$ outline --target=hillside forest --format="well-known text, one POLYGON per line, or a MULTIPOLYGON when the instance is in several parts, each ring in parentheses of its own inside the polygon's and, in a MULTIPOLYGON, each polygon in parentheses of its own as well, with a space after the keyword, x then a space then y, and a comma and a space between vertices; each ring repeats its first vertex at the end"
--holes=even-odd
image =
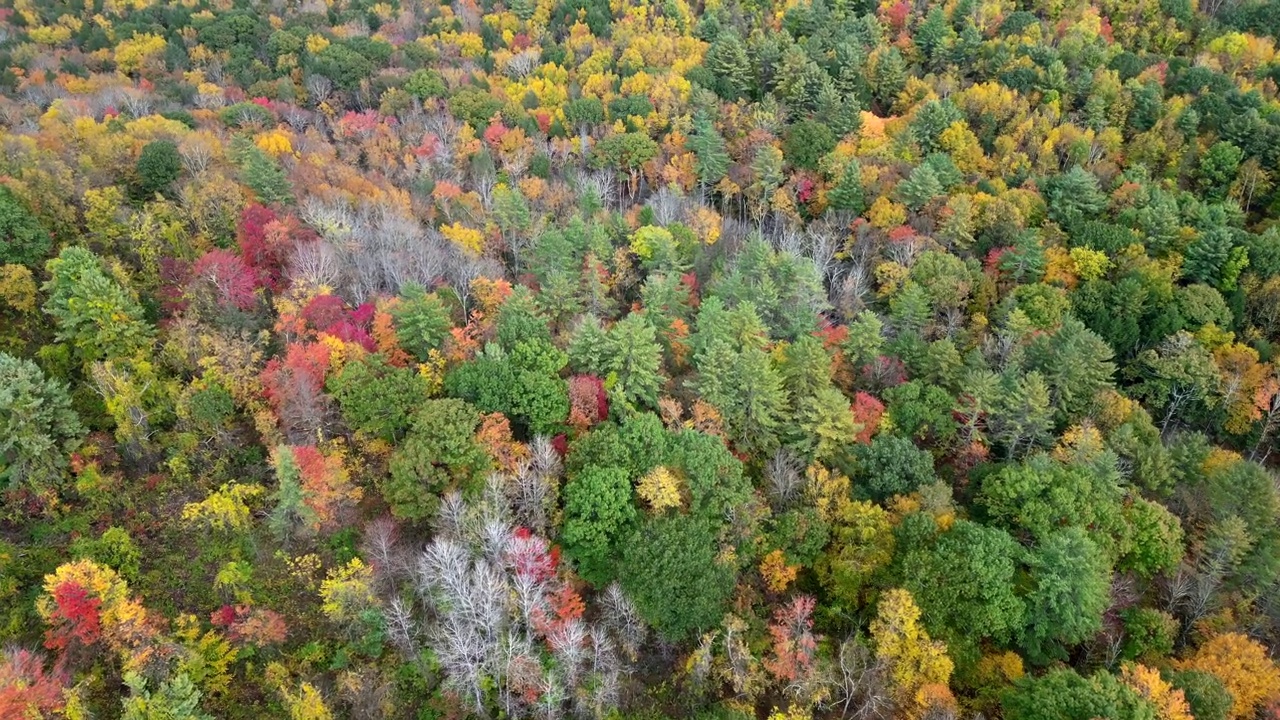
POLYGON ((193 0, 6 0, 0 3, 0 716, 6 720, 506 719, 677 720, 1280 720, 1280 17, 1276 0, 193 0))

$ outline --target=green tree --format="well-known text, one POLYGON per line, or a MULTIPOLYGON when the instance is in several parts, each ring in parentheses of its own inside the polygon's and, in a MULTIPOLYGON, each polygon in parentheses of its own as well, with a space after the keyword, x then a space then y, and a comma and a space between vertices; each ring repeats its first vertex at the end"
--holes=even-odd
POLYGON ((730 160, 723 138, 705 113, 699 112, 693 119, 693 131, 686 142, 686 146, 696 157, 695 169, 699 181, 704 188, 713 186, 725 176, 729 168, 730 160))
POLYGON ((1026 452, 1051 440, 1054 412, 1051 404, 1049 387, 1040 373, 1034 371, 1021 376, 1014 373, 1006 373, 1001 379, 1001 387, 994 400, 988 420, 988 424, 995 438, 1004 445, 1009 457, 1018 457, 1020 451, 1026 452))
POLYGON ((1080 527, 1069 527, 1050 534, 1031 554, 1029 561, 1031 578, 1035 588, 1026 596, 1026 625, 1022 637, 1022 645, 1031 661, 1039 663, 1067 658, 1067 647, 1083 642, 1102 628, 1102 614, 1110 604, 1110 565, 1105 555, 1080 527))
POLYGON ((390 441, 398 440, 409 428, 417 411, 428 398, 429 390, 426 381, 415 369, 391 366, 380 354, 373 354, 344 364, 341 370, 330 378, 326 386, 337 401, 344 419, 349 427, 366 435, 390 441))
POLYGON ((1214 674, 1199 670, 1181 670, 1168 672, 1165 677, 1175 689, 1182 690, 1192 713, 1196 720, 1228 720, 1234 700, 1230 692, 1214 674))
POLYGON ((415 283, 406 283, 401 288, 398 302, 389 310, 393 320, 399 345, 421 362, 428 361, 430 351, 441 349, 452 325, 450 311, 435 293, 427 293, 423 287, 415 283))
POLYGON ((612 168, 629 176, 634 186, 640 167, 658 155, 659 147, 647 134, 639 132, 628 132, 608 136, 597 143, 592 152, 590 163, 594 168, 612 168))
POLYGON ((1227 141, 1219 141, 1210 147, 1201 158, 1197 173, 1198 186, 1212 199, 1220 200, 1224 198, 1236 176, 1244 154, 1240 148, 1227 141))
POLYGON ((202 694, 186 673, 182 673, 162 682, 156 690, 147 689, 147 680, 135 672, 127 672, 124 677, 124 683, 131 693, 121 701, 123 707, 122 720, 213 720, 211 716, 201 711, 200 702, 202 694))
POLYGON ((302 471, 291 448, 285 444, 277 447, 273 455, 277 487, 271 498, 274 506, 266 524, 279 540, 286 541, 299 530, 311 524, 315 520, 314 512, 304 501, 302 483, 302 471))
POLYGON ((83 536, 72 543, 70 552, 74 557, 88 559, 114 570, 128 582, 137 582, 141 568, 141 551, 127 531, 119 527, 113 526, 108 528, 97 538, 83 536))
POLYGON ((46 257, 52 246, 52 240, 49 234, 23 201, 19 198, 5 185, 0 185, 0 264, 36 265, 46 257))
POLYGON ((1128 546, 1118 565, 1121 570, 1131 571, 1143 578, 1151 579, 1161 573, 1175 571, 1184 556, 1184 534, 1179 519, 1163 505, 1140 497, 1128 499, 1123 509, 1123 517, 1126 527, 1128 546))
POLYGON ((829 208, 846 211, 859 216, 866 210, 867 205, 861 179, 861 165, 855 160, 850 160, 845 166, 838 180, 828 193, 829 208))
POLYGON ((1095 533, 1094 540, 1102 543, 1110 553, 1116 549, 1115 539, 1122 537, 1124 533, 1121 505, 1123 493, 1114 470, 1059 462, 1043 454, 1036 454, 1022 463, 1007 465, 984 479, 977 500, 993 520, 1003 523, 1014 530, 1026 532, 1038 542, 1046 542, 1053 532, 1065 527, 1088 529, 1095 533))
POLYGON ((71 408, 70 399, 63 385, 47 378, 37 365, 29 361, 0 352, 0 478, 8 478, 11 487, 21 483, 30 483, 37 486, 57 480, 66 465, 69 452, 75 449, 85 432, 76 414, 71 408))
POLYGON ((1155 708, 1137 693, 1109 673, 1100 672, 1087 679, 1070 669, 1058 669, 1039 677, 1027 676, 1018 681, 1002 698, 1003 716, 1009 720, 1092 720, 1096 718, 1107 718, 1113 720, 1157 720, 1155 708))
POLYGON ((1024 551, 1007 532, 958 519, 950 529, 934 538, 925 537, 922 541, 910 537, 916 524, 933 522, 928 514, 912 515, 912 523, 899 527, 899 553, 894 574, 916 599, 924 613, 923 617, 932 635, 944 638, 957 651, 963 646, 972 647, 983 638, 1006 641, 1022 628, 1025 609, 1022 599, 1015 594, 1014 579, 1024 551))
POLYGON ((887 108, 892 105, 894 101, 905 85, 908 75, 906 63, 899 49, 895 46, 890 46, 886 52, 883 47, 877 50, 879 57, 874 66, 871 82, 875 97, 883 108, 887 108))
POLYGON ((723 98, 730 101, 749 96, 752 90, 752 66, 744 42, 734 31, 721 32, 707 50, 704 56, 704 65, 711 71, 715 78, 714 91, 723 98))
POLYGON ((1061 418, 1068 419, 1080 416, 1090 409, 1098 392, 1112 387, 1115 368, 1112 349, 1103 339, 1074 317, 1067 316, 1057 332, 1050 336, 1038 336, 1027 349, 1027 366, 1043 375, 1050 389, 1052 404, 1056 407, 1061 418))
POLYGON ((43 309, 56 320, 58 341, 69 343, 85 365, 97 360, 132 356, 150 345, 152 340, 152 329, 144 319, 142 307, 119 283, 104 272, 100 259, 86 248, 70 246, 45 265, 51 279, 42 287, 48 298, 43 309))
POLYGON ((1229 227, 1213 227, 1203 231, 1187 247, 1184 254, 1184 275, 1193 281, 1218 286, 1223 282, 1233 251, 1237 249, 1235 243, 1235 232, 1229 227))
POLYGON ((608 333, 595 315, 586 315, 580 319, 570 335, 567 351, 570 367, 574 372, 602 376, 606 375, 606 368, 610 360, 611 342, 608 333))
POLYGON ((1096 176, 1077 165, 1066 172, 1051 176, 1041 182, 1041 190, 1044 195, 1049 217, 1065 228, 1070 228, 1082 221, 1096 218, 1107 206, 1107 198, 1101 191, 1099 182, 1096 176))
POLYGON ((182 161, 176 144, 169 140, 156 140, 143 147, 134 167, 135 177, 132 187, 134 198, 140 202, 152 199, 157 193, 166 195, 181 173, 182 161))
POLYGON ((564 521, 560 537, 566 552, 574 561, 577 572, 595 586, 604 586, 614 579, 621 551, 621 544, 631 532, 637 515, 632 499, 632 485, 625 470, 615 467, 587 467, 564 486, 564 521))
POLYGON ((895 495, 906 495, 936 480, 932 456, 926 451, 919 448, 908 438, 880 434, 870 444, 857 446, 854 451, 856 470, 852 478, 856 480, 870 498, 881 502, 895 495))
POLYGON ((944 193, 944 189, 934 169, 929 164, 921 164, 912 170, 909 176, 898 184, 895 189, 898 198, 913 210, 918 210, 925 206, 932 199, 944 193))
POLYGON ((442 77, 435 70, 424 68, 413 71, 406 79, 403 87, 406 92, 420 100, 445 97, 447 93, 447 88, 442 77))
POLYGON ((703 398, 720 411, 728 434, 744 452, 768 454, 779 446, 778 434, 786 411, 786 396, 782 377, 763 345, 763 329, 752 304, 744 303, 732 311, 726 310, 719 298, 709 298, 703 305, 698 318, 699 328, 693 339, 694 365, 698 372, 695 384, 703 398))
POLYGON ((676 642, 716 626, 721 622, 736 581, 733 567, 720 559, 714 527, 706 520, 686 515, 651 518, 624 542, 619 577, 623 588, 636 605, 642 617, 667 640, 676 642))
POLYGON ((310 66, 312 71, 329 79, 336 87, 345 91, 357 90, 361 82, 371 77, 375 69, 374 64, 365 56, 343 43, 335 41, 310 58, 310 66))
POLYGON ((274 158, 252 143, 239 137, 232 145, 232 156, 239 166, 241 180, 252 189, 259 200, 265 204, 290 204, 293 200, 291 186, 283 170, 274 158))
POLYGON ((415 417, 411 431, 390 457, 388 475, 380 479, 379 488, 395 516, 410 520, 420 520, 433 516, 439 504, 439 495, 449 489, 468 489, 483 478, 483 473, 490 467, 490 459, 475 440, 474 433, 480 422, 480 414, 473 406, 461 400, 449 398, 424 401, 415 417))
POLYGON ((793 166, 805 169, 816 170, 820 159, 832 151, 838 139, 828 126, 816 120, 803 120, 788 127, 785 134, 783 148, 785 157, 793 166))
POLYGON ((615 390, 629 405, 656 408, 658 395, 664 381, 661 371, 662 365, 662 349, 656 338, 656 331, 645 312, 632 312, 618 322, 609 330, 608 337, 609 348, 605 360, 604 368, 613 382, 615 390))

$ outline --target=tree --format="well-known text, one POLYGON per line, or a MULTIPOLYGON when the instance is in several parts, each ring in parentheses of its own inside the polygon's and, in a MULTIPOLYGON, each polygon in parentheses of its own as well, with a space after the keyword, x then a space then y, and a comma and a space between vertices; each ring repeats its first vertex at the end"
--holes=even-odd
POLYGON ((38 488, 57 481, 67 464, 68 454, 77 446, 85 432, 76 413, 71 408, 71 402, 64 386, 47 378, 35 363, 0 352, 0 478, 8 478, 10 488, 25 483, 38 488))
POLYGON ((1235 179, 1244 154, 1240 148, 1227 141, 1219 141, 1210 147, 1201 158, 1197 174, 1198 186, 1208 194, 1210 198, 1221 200, 1225 197, 1235 179))
POLYGON ((932 456, 926 451, 919 449, 909 438, 881 435, 866 445, 859 445, 853 449, 856 469, 852 479, 858 481, 866 490, 871 499, 882 502, 895 495, 907 495, 936 480, 932 456))
POLYGON ((46 671, 40 656, 24 649, 9 649, 0 656, 0 715, 17 718, 28 717, 47 717, 62 710, 65 703, 63 685, 57 675, 46 671))
POLYGON ((1165 339, 1159 347, 1145 351, 1138 357, 1147 377, 1136 390, 1136 394, 1148 400, 1154 408, 1164 408, 1160 429, 1164 433, 1185 412, 1193 410, 1202 403, 1213 401, 1211 393, 1218 381, 1217 368, 1210 352, 1189 333, 1181 331, 1165 339))
POLYGON ((732 101, 750 95, 752 90, 752 65, 743 42, 736 32, 726 31, 719 34, 706 52, 703 60, 705 67, 711 71, 716 81, 713 89, 724 99, 732 101))
POLYGON ((990 415, 987 421, 995 438, 1005 446, 1009 457, 1018 457, 1020 448, 1024 453, 1047 443, 1051 438, 1054 412, 1051 403, 1050 390, 1041 373, 1033 371, 1021 376, 1007 372, 1001 379, 1001 387, 992 404, 990 415))
POLYGON ((389 476, 380 480, 380 490, 396 516, 411 520, 419 520, 433 516, 439 503, 438 495, 451 488, 465 489, 480 481, 490 464, 489 459, 475 440, 474 433, 480 422, 480 414, 473 405, 451 398, 423 402, 415 416, 409 433, 389 459, 389 476))
POLYGON ((729 435, 745 452, 765 454, 772 452, 778 445, 778 431, 786 409, 786 396, 782 378, 763 346, 764 337, 763 328, 752 304, 744 302, 730 312, 717 296, 704 301, 698 319, 698 329, 692 339, 694 365, 698 372, 696 386, 703 398, 720 412, 729 435))
POLYGON ((1022 627, 1025 609, 1023 600, 1014 593, 1013 582, 1023 551, 1009 534, 997 528, 990 528, 965 520, 956 520, 951 529, 922 544, 899 542, 900 559, 895 563, 895 575, 920 605, 925 622, 933 635, 944 637, 953 648, 961 642, 971 646, 983 638, 1009 639, 1022 627))
POLYGON ((1165 673, 1171 685, 1183 692, 1192 715, 1197 720, 1227 720, 1232 709, 1233 699, 1232 695, 1218 678, 1211 673, 1199 670, 1172 670, 1165 673))
POLYGON ((921 689, 930 685, 947 687, 953 667, 945 644, 931 639, 920 623, 921 612, 910 593, 903 589, 891 589, 882 594, 878 603, 876 617, 870 622, 870 632, 877 659, 886 665, 898 707, 906 716, 917 717, 926 709, 921 689))
POLYGON ((1175 688, 1162 678, 1157 670, 1141 665, 1126 665, 1122 670, 1122 678, 1127 685, 1154 706, 1159 720, 1197 720, 1191 713, 1183 691, 1175 688))
POLYGON ((686 146, 696 157, 695 170, 702 188, 714 187, 726 174, 731 160, 725 146, 725 141, 706 114, 699 112, 693 119, 693 132, 686 142, 686 146))
POLYGON ((311 56, 311 71, 330 79, 336 87, 348 91, 355 90, 361 82, 372 76, 375 68, 372 62, 362 54, 343 43, 332 43, 311 56))
POLYGON ((629 404, 653 409, 657 407, 658 394, 664 381, 661 371, 662 365, 662 349, 657 340, 656 332, 647 314, 642 312, 632 312, 614 325, 608 332, 608 350, 603 368, 614 383, 614 390, 629 404))
POLYGON ((829 153, 836 146, 837 138, 831 129, 824 124, 815 120, 803 120, 788 127, 783 144, 784 155, 794 167, 805 169, 816 170, 820 159, 829 153))
POLYGON ((935 172, 929 164, 921 164, 912 170, 911 174, 896 186, 895 191, 899 199, 913 210, 920 210, 932 199, 944 193, 944 189, 935 172))
POLYGON ((1038 338, 1028 347, 1027 360, 1030 368, 1040 373, 1048 383, 1051 393, 1051 402, 1058 410, 1060 417, 1067 419, 1076 417, 1090 408, 1098 392, 1112 387, 1115 368, 1112 349, 1104 340, 1078 320, 1067 316, 1058 331, 1051 336, 1038 338))
POLYGON ((1223 633, 1212 637, 1204 643, 1189 657, 1177 664, 1181 671, 1199 671, 1209 673, 1218 678, 1233 698, 1228 718, 1251 718, 1261 704, 1280 695, 1280 669, 1268 655, 1266 648, 1258 642, 1238 633, 1223 633))
POLYGON ((847 211, 854 215, 860 215, 865 211, 867 206, 861 178, 861 166, 856 160, 850 160, 845 165, 836 183, 828 192, 827 198, 829 207, 838 210, 847 211))
POLYGON ((182 160, 176 144, 169 140, 157 140, 147 144, 142 148, 134 168, 135 178, 132 188, 134 198, 139 202, 153 199, 156 194, 166 194, 181 174, 182 160))
POLYGON ((1214 227, 1203 230, 1185 250, 1184 274, 1193 281, 1221 287, 1225 277, 1225 273, 1234 252, 1242 252, 1243 248, 1237 248, 1235 243, 1236 237, 1232 229, 1224 227, 1214 227))
POLYGON ((612 168, 629 176, 632 195, 637 189, 638 174, 641 167, 659 154, 659 146, 646 134, 637 131, 610 135, 599 141, 594 148, 589 162, 593 168, 612 168))
POLYGON ((1101 629, 1103 613, 1110 604, 1111 567, 1105 555, 1080 527, 1070 527, 1052 533, 1030 555, 1029 562, 1034 589, 1026 596, 1026 628, 1023 632, 1022 644, 1031 660, 1038 663, 1067 657, 1066 648, 1084 641, 1101 629))
POLYGON ((564 490, 564 506, 565 518, 561 536, 566 552, 574 561, 579 574, 594 585, 602 587, 613 580, 620 553, 620 543, 629 536, 636 518, 636 510, 631 498, 632 492, 631 483, 625 470, 614 467, 589 467, 566 483, 564 490))
POLYGON ((239 167, 241 180, 252 189, 259 202, 275 205, 289 204, 294 200, 288 179, 276 159, 249 141, 238 139, 232 142, 232 155, 239 167))
POLYGON ((388 364, 381 354, 373 354, 344 364, 341 370, 328 380, 327 387, 337 402, 347 425, 360 433, 388 441, 399 440, 409 428, 417 411, 429 397, 429 389, 426 381, 416 369, 395 367, 388 364))
POLYGON ((144 321, 142 307, 117 281, 106 274, 98 257, 86 249, 79 247, 68 247, 45 265, 50 278, 43 288, 48 297, 43 309, 57 321, 57 336, 60 341, 70 343, 77 354, 86 365, 96 360, 131 356, 151 344, 152 328, 144 321))
POLYGON ((1184 556, 1184 534, 1179 518, 1161 504, 1140 497, 1131 499, 1122 510, 1129 542, 1129 547, 1117 566, 1122 570, 1131 571, 1144 578, 1152 578, 1161 573, 1174 571, 1184 556))
POLYGON ((1123 494, 1113 470, 1059 462, 1040 453, 1019 464, 1007 465, 984 479, 977 500, 993 520, 1004 523, 1014 529, 1024 531, 1037 540, 1044 542, 1057 530, 1064 527, 1085 528, 1097 533, 1095 539, 1106 543, 1108 551, 1114 550, 1114 542, 1123 532, 1121 509, 1123 494))
POLYGON ((388 310, 395 322, 396 335, 401 346, 422 363, 429 359, 431 351, 441 349, 452 325, 449 311, 436 293, 427 293, 423 287, 415 283, 407 283, 401 286, 399 300, 388 310))
POLYGON ((154 691, 147 688, 147 680, 135 672, 127 672, 124 677, 125 686, 129 688, 130 695, 122 700, 123 709, 122 720, 212 720, 212 716, 202 712, 199 705, 202 694, 188 675, 181 673, 163 682, 154 691))
POLYGON ((879 505, 866 501, 850 501, 846 499, 838 503, 831 518, 831 543, 816 565, 821 584, 835 600, 851 608, 860 605, 862 591, 868 586, 876 573, 889 565, 893 557, 895 541, 890 513, 879 505))
POLYGON ((1010 720, 1091 720, 1095 718, 1110 718, 1114 720, 1156 720, 1155 707, 1135 691, 1122 683, 1109 673, 1100 672, 1086 679, 1070 669, 1058 669, 1039 677, 1026 676, 1001 698, 1004 717, 1010 720))
POLYGON ((1050 218, 1065 228, 1071 228, 1083 221, 1096 218, 1107 206, 1106 196, 1101 192, 1097 177, 1077 165, 1066 172, 1052 176, 1044 180, 1041 185, 1050 218))
POLYGON ((714 527, 705 519, 687 514, 649 519, 624 542, 618 572, 621 584, 645 620, 669 641, 678 642, 697 632, 708 630, 721 621, 735 584, 734 568, 719 557, 714 527))
POLYGON ((426 100, 430 98, 441 98, 446 96, 447 90, 443 78, 434 70, 424 68, 413 71, 406 79, 403 86, 405 91, 420 100, 426 100))
POLYGON ((0 185, 0 264, 12 264, 36 266, 46 257, 52 246, 52 240, 47 231, 27 205, 5 185, 0 185))

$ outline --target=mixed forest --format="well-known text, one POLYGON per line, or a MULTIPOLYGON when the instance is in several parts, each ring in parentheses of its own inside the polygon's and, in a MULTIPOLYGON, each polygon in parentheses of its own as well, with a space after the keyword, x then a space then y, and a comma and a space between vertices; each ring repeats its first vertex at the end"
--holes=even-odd
POLYGON ((1280 10, 1272 0, 111 0, 0 1, 0 718, 153 720, 544 718, 746 720, 1277 720, 1280 712, 1280 10))

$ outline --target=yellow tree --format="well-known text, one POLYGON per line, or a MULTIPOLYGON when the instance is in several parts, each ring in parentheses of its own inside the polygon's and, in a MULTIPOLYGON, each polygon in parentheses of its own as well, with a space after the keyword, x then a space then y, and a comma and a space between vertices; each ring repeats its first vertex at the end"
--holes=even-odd
POLYGON ((1189 669, 1207 672, 1217 677, 1232 695, 1233 701, 1230 713, 1231 718, 1252 717, 1256 709, 1266 701, 1280 698, 1280 670, 1270 658, 1264 646, 1242 634, 1236 633, 1224 633, 1213 637, 1201 645, 1193 655, 1178 664, 1181 669, 1189 669))
POLYGON ((920 622, 921 613, 910 592, 904 589, 890 589, 881 596, 876 617, 870 624, 870 630, 875 649, 876 658, 887 667, 895 698, 902 714, 908 717, 918 717, 931 706, 943 700, 940 689, 946 688, 954 667, 944 643, 932 640, 920 622))
POLYGON ((1122 681, 1154 706, 1159 720, 1196 720, 1191 712, 1183 691, 1175 688, 1163 679, 1158 670, 1139 664, 1131 664, 1122 668, 1122 681))

